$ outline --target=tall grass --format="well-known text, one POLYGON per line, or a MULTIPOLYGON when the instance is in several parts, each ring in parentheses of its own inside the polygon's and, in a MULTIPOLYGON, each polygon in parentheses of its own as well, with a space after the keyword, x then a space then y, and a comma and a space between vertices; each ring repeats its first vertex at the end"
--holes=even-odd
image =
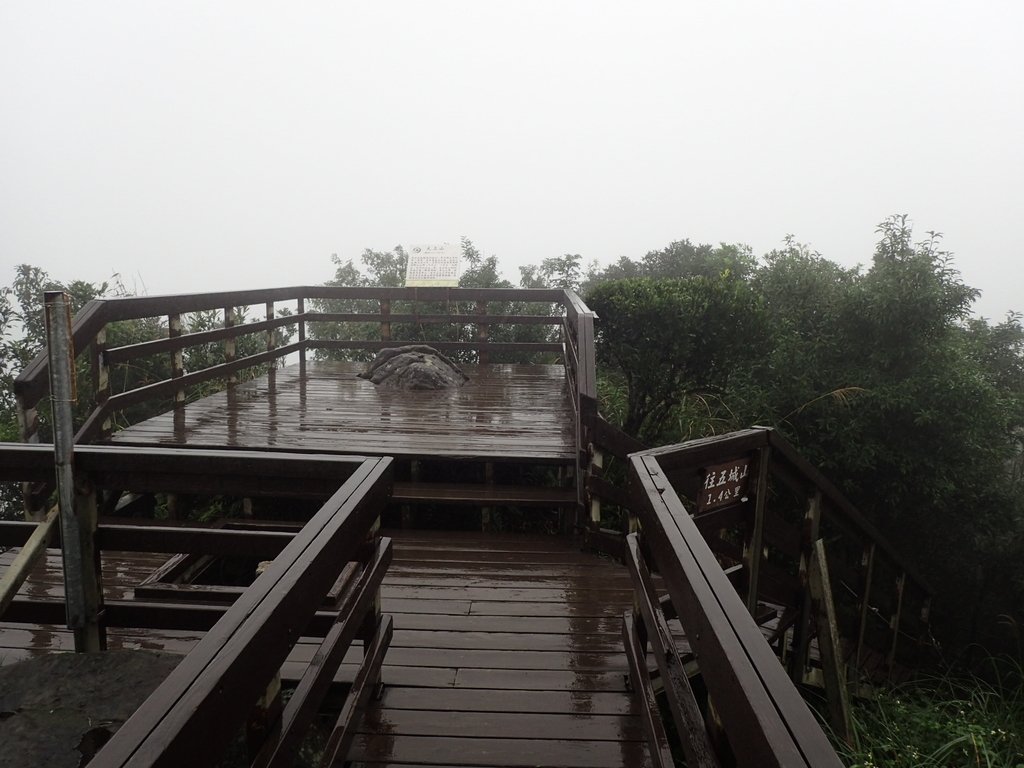
POLYGON ((877 691, 873 698, 854 701, 855 748, 840 744, 837 748, 845 763, 856 768, 892 767, 897 768, 1024 768, 1024 692, 1021 685, 1024 671, 1019 662, 995 658, 985 676, 947 674, 877 691))

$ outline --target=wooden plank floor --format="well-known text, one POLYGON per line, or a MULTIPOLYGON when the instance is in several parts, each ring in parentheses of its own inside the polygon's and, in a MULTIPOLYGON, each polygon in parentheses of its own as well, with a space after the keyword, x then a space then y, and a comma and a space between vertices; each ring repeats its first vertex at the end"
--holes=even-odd
POLYGON ((385 691, 363 723, 349 759, 366 766, 431 765, 466 766, 639 766, 648 764, 641 723, 625 686, 626 661, 621 648, 621 613, 632 601, 628 575, 618 564, 579 552, 565 540, 539 537, 412 532, 395 534, 395 559, 384 585, 384 610, 394 615, 396 634, 385 664, 414 660, 419 670, 434 670, 434 678, 397 680, 384 671, 385 691))
POLYGON ((459 389, 441 392, 410 392, 381 389, 355 375, 366 367, 364 363, 310 362, 303 377, 297 364, 187 405, 182 418, 168 412, 115 433, 112 440, 118 444, 268 449, 411 457, 466 458, 499 460, 526 459, 532 462, 572 462, 575 453, 574 416, 562 365, 463 365, 470 381, 459 389))
MULTIPOLYGON (((632 601, 627 571, 612 561, 579 552, 570 541, 554 537, 405 531, 394 533, 394 560, 382 588, 383 610, 394 616, 395 634, 383 667, 384 692, 363 723, 349 759, 366 766, 446 765, 451 766, 641 766, 650 764, 638 715, 625 684, 626 662, 621 646, 621 613, 632 601)), ((69 632, 61 627, 0 623, 0 664, 73 646, 69 632)), ((163 561, 164 556, 110 553, 104 559, 107 598, 131 599, 131 589, 163 561)), ((110 630, 111 648, 151 648, 186 653, 201 637, 195 632, 110 630)), ((50 599, 62 597, 59 553, 51 551, 21 593, 50 599)), ((299 643, 282 670, 285 680, 296 680, 316 649, 313 639, 299 643)), ((355 648, 340 669, 337 680, 350 680, 361 651, 355 648)), ((15 553, 0 554, 0 569, 15 553)))

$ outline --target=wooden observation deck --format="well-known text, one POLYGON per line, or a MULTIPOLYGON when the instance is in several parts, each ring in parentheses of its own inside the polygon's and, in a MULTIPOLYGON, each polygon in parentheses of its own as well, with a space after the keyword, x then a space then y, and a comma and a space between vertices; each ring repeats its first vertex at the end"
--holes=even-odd
POLYGON ((77 571, 47 545, 59 518, 46 512, 54 478, 53 448, 39 443, 48 359, 38 358, 17 381, 26 444, 0 447, 0 480, 22 481, 27 521, 0 523, 0 674, 14 662, 87 647, 163 649, 183 658, 89 762, 96 766, 211 765, 242 742, 240 765, 301 765, 311 752, 322 765, 411 766, 617 766, 840 765, 795 685, 824 684, 834 726, 842 734, 848 674, 893 674, 904 655, 921 654, 928 589, 837 491, 771 430, 759 429, 649 452, 598 416, 593 315, 571 291, 302 288, 97 301, 80 310, 73 325, 81 389, 94 397, 77 433, 74 510, 88 532, 84 562, 77 571), (383 392, 355 375, 375 349, 424 342, 460 359, 471 379, 463 389, 442 393, 383 392), (414 530, 412 506, 425 505, 442 528, 453 509, 478 510, 473 531, 414 530), (241 509, 242 516, 187 521, 184 510, 202 496, 241 509), (86 615, 65 616, 72 594, 85 594, 86 615), (494 532, 509 520, 547 535, 494 532))

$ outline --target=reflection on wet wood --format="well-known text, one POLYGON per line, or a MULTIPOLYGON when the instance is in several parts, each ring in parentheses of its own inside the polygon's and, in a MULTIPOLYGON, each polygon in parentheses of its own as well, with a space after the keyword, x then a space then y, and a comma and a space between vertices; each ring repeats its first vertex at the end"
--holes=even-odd
POLYGON ((226 392, 217 393, 190 404, 177 412, 154 417, 116 433, 111 440, 120 444, 266 449, 409 457, 469 458, 502 460, 525 459, 535 463, 572 461, 575 455, 574 415, 562 365, 464 365, 471 381, 463 387, 451 391, 409 392, 380 389, 355 375, 365 367, 363 363, 310 362, 303 377, 298 366, 290 366, 226 392))
MULTIPOLYGON (((395 634, 383 668, 384 696, 373 704, 348 757, 358 764, 390 764, 618 766, 641 766, 650 764, 637 712, 625 684, 626 663, 619 637, 622 611, 632 603, 627 572, 614 562, 579 552, 573 543, 555 537, 395 531, 395 563, 383 586, 383 610, 394 616, 395 634)), ((0 663, 10 663, 33 654, 73 648, 71 633, 64 627, 0 623, 0 663)), ((104 571, 109 595, 131 600, 133 588, 161 564, 167 556, 130 553, 104 553, 104 571)), ((110 628, 111 648, 160 648, 184 654, 201 638, 199 632, 110 628)), ((24 587, 25 593, 50 600, 62 598, 59 554, 50 550, 24 587)), ((319 641, 307 637, 295 647, 281 671, 286 683, 300 678, 319 641)), ((359 648, 348 654, 335 679, 343 684, 351 681, 359 660, 359 648)), ((14 554, 0 554, 0 566, 14 554)))

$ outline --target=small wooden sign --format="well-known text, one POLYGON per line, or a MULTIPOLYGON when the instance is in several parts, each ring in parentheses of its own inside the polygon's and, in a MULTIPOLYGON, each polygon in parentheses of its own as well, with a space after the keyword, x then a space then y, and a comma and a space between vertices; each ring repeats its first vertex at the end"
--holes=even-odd
POLYGON ((697 501, 697 514, 747 500, 751 463, 749 456, 729 462, 705 468, 702 487, 697 501))

